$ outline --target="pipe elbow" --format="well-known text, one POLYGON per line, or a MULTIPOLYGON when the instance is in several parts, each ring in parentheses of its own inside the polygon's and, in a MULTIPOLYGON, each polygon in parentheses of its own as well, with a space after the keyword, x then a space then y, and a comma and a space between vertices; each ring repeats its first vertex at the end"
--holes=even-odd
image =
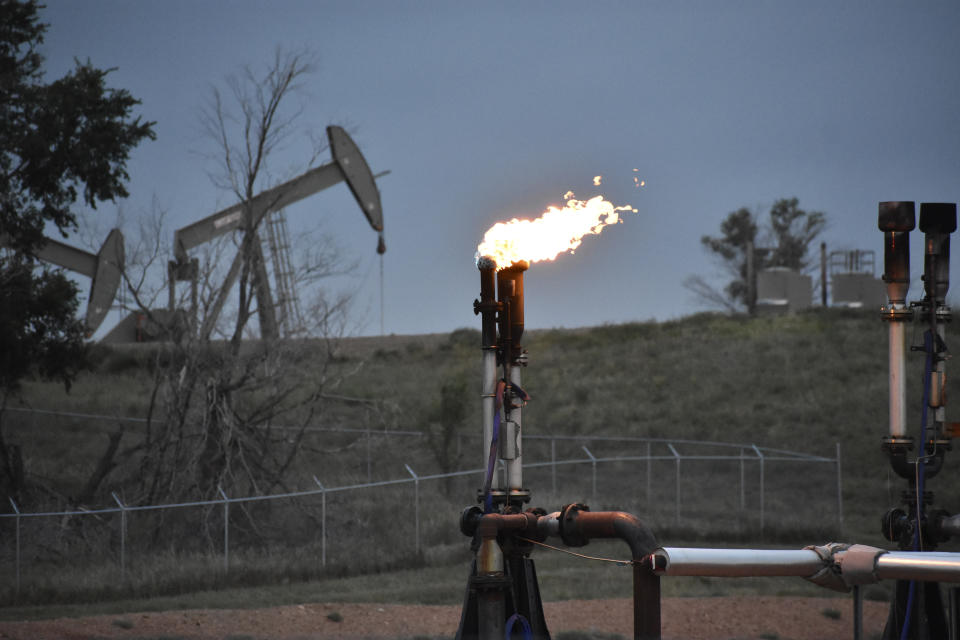
POLYGON ((622 512, 614 512, 613 525, 618 537, 626 542, 630 548, 634 560, 639 560, 652 554, 659 546, 657 539, 651 530, 638 518, 630 513, 622 512))
POLYGON ((631 549, 633 560, 639 560, 651 554, 659 545, 652 531, 638 518, 630 513, 618 511, 608 512, 590 512, 586 505, 578 504, 564 506, 559 515, 559 531, 562 541, 569 546, 584 546, 593 538, 618 538, 626 542, 631 549))

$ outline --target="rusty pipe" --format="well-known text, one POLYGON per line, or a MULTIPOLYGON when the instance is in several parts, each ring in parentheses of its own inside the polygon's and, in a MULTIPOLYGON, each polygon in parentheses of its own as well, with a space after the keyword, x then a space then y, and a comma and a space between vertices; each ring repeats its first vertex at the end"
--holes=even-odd
POLYGON ((633 563, 634 608, 634 640, 659 640, 661 636, 660 595, 660 579, 644 560, 659 547, 653 532, 641 521, 630 513, 616 511, 604 512, 591 512, 585 504, 569 504, 560 511, 540 518, 537 525, 541 535, 557 535, 567 546, 584 546, 593 538, 617 538, 626 542, 631 551, 633 563))
POLYGON ((510 514, 493 513, 482 515, 474 508, 465 511, 461 523, 461 529, 468 533, 473 528, 480 537, 480 544, 477 554, 477 577, 474 581, 474 585, 477 589, 478 615, 478 638, 482 640, 499 640, 505 636, 506 609, 506 591, 509 587, 509 579, 505 577, 503 552, 497 539, 501 532, 508 532, 519 535, 538 537, 537 522, 539 515, 532 513, 510 514))
POLYGON ((504 341, 503 350, 504 362, 511 365, 518 364, 522 351, 520 343, 524 330, 524 273, 529 267, 529 263, 525 261, 517 261, 497 272, 497 287, 499 301, 503 308, 507 309, 507 313, 501 313, 499 320, 500 337, 504 341))
MULTIPOLYGON (((496 395, 497 373, 496 368, 497 332, 496 317, 499 307, 496 297, 496 264, 492 258, 480 257, 477 261, 481 284, 480 298, 474 302, 474 312, 481 315, 482 325, 482 338, 481 342, 482 354, 481 408, 482 418, 482 454, 481 463, 484 469, 488 465, 493 434, 494 416, 496 409, 496 395)), ((491 485, 492 489, 500 489, 495 468, 491 485)))

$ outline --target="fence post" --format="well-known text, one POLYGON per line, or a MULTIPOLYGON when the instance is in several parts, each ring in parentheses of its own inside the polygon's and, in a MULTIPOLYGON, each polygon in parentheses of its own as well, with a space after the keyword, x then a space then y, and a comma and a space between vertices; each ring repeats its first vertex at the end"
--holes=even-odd
POLYGON ((415 547, 417 555, 419 556, 421 547, 420 542, 420 529, 419 506, 419 478, 409 465, 405 464, 406 469, 410 475, 414 478, 415 494, 415 547))
POLYGON ((121 580, 125 582, 125 542, 127 525, 126 518, 126 508, 125 506, 118 497, 115 492, 110 492, 113 498, 121 510, 121 580))
POLYGON ((651 442, 647 440, 646 447, 646 473, 647 477, 646 482, 646 501, 645 505, 647 510, 651 510, 652 492, 652 470, 651 447, 651 442))
POLYGON ((764 534, 765 524, 765 459, 759 448, 755 444, 751 444, 752 447, 759 459, 760 484, 759 488, 760 512, 760 536, 762 540, 764 534))
POLYGON ((582 450, 587 454, 591 461, 592 467, 592 491, 591 504, 594 504, 596 501, 596 478, 597 480, 596 471, 596 459, 586 446, 581 446, 582 450))
POLYGON ((680 455, 672 443, 666 443, 674 456, 676 465, 675 514, 675 522, 678 526, 680 522, 681 502, 681 459, 680 455))
POLYGON ((224 574, 228 573, 229 565, 229 499, 222 488, 218 485, 218 491, 223 500, 224 514, 224 539, 223 544, 224 554, 223 552, 224 574))
POLYGON ((368 413, 366 428, 366 453, 367 481, 368 483, 372 482, 371 440, 372 436, 369 421, 369 415, 368 413))
POLYGON ((551 457, 552 491, 555 496, 557 490, 556 473, 557 475, 556 456, 556 438, 552 436, 550 440, 551 450, 551 457))
POLYGON ((842 486, 841 448, 841 444, 837 441, 836 446, 836 465, 837 487, 837 504, 838 522, 839 534, 842 536, 844 524, 843 509, 842 486))
POLYGON ((740 448, 739 452, 740 458, 739 462, 740 470, 740 508, 741 512, 745 511, 746 507, 745 484, 745 466, 744 449, 740 448))
POLYGON ((16 577, 16 594, 19 595, 21 586, 21 564, 20 541, 20 523, 21 517, 19 508, 12 497, 8 499, 16 515, 15 522, 15 555, 16 577))
POLYGON ((313 479, 317 485, 321 490, 321 564, 324 568, 326 565, 326 492, 325 487, 314 474, 313 479))

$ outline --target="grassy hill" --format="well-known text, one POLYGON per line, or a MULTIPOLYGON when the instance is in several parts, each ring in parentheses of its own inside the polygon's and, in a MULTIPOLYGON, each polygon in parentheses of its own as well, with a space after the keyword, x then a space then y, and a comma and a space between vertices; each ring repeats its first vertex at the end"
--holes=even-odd
MULTIPOLYGON (((524 413, 524 433, 578 436, 624 436, 746 443, 831 457, 841 444, 845 525, 842 532, 837 527, 834 471, 800 467, 768 468, 768 517, 765 536, 758 536, 754 513, 735 513, 739 478, 731 463, 684 466, 682 520, 673 520, 674 466, 667 461, 655 467, 654 505, 647 502, 638 469, 618 464, 602 468, 594 509, 613 508, 631 510, 650 522, 663 544, 807 545, 842 536, 844 540, 886 546, 878 531, 881 514, 897 503, 905 482, 890 475, 879 442, 887 431, 887 329, 874 312, 815 310, 791 316, 751 318, 703 314, 663 323, 635 323, 571 330, 533 330, 524 337, 531 361, 524 373, 524 387, 533 398, 524 413)), ((457 449, 448 451, 460 469, 479 467, 479 331, 462 328, 449 334, 343 340, 335 355, 335 369, 342 376, 319 423, 326 427, 423 431, 424 437, 366 437, 360 432, 315 432, 305 442, 290 483, 298 488, 310 487, 316 474, 328 487, 405 476, 404 462, 423 475, 440 469, 427 441, 440 433, 432 422, 444 384, 460 383, 468 417, 454 428, 461 434, 457 449)), ((332 527, 362 533, 364 548, 383 550, 321 569, 303 558, 316 556, 315 521, 309 538, 296 526, 280 533, 299 553, 256 548, 253 534, 237 534, 237 563, 247 550, 249 572, 233 568, 230 576, 215 575, 217 539, 208 533, 211 560, 188 578, 168 577, 164 572, 183 561, 174 559, 145 572, 133 589, 150 595, 234 584, 273 582, 378 571, 405 566, 440 566, 465 562, 467 542, 455 529, 459 509, 473 502, 477 482, 471 478, 430 489, 422 525, 427 551, 410 555, 395 536, 409 516, 409 493, 366 494, 331 506, 332 527)), ((107 438, 123 421, 11 411, 4 418, 7 441, 21 443, 27 474, 57 493, 88 477, 107 438)), ((133 417, 142 416, 150 399, 150 364, 157 347, 137 346, 99 350, 97 369, 82 375, 68 395, 57 385, 32 381, 25 386, 24 407, 61 412, 133 417)), ((583 466, 563 471, 555 494, 545 471, 527 475, 535 504, 553 510, 565 502, 591 500, 589 480, 583 466)), ((956 455, 948 455, 944 471, 930 483, 938 508, 960 511, 960 483, 956 455)), ((31 598, 76 599, 83 588, 112 598, 110 588, 86 585, 70 590, 49 581, 31 591, 31 598)), ((909 356, 909 423, 919 422, 922 355, 909 356)), ((48 550, 32 559, 33 577, 57 567, 57 554, 48 550)), ((546 442, 527 440, 526 462, 550 460, 546 442)), ((111 505, 109 490, 121 492, 122 467, 103 485, 102 504, 111 505)), ((626 444, 590 442, 597 456, 628 452, 626 444)), ((569 441, 557 457, 582 456, 578 442, 569 441)), ((750 510, 756 510, 756 469, 750 466, 750 510)), ((9 525, 3 531, 3 560, 10 561, 9 525)), ((125 426, 124 442, 136 442, 138 425, 125 426)), ((264 514, 264 520, 289 522, 288 515, 264 514)), ((919 344, 919 325, 911 342, 919 344)))

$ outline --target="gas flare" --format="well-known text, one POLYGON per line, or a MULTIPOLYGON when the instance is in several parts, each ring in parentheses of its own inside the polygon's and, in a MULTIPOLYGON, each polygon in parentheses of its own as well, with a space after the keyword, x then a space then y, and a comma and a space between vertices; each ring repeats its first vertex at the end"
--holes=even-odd
POLYGON ((496 262, 498 269, 507 267, 517 261, 533 262, 554 259, 561 253, 575 251, 580 245, 584 236, 590 234, 599 234, 606 227, 620 222, 620 211, 638 212, 635 208, 628 206, 616 206, 599 195, 585 201, 576 199, 571 191, 564 195, 566 201, 563 207, 551 206, 538 218, 533 220, 515 218, 507 222, 496 223, 485 233, 483 241, 477 248, 476 258, 489 257, 496 262))

